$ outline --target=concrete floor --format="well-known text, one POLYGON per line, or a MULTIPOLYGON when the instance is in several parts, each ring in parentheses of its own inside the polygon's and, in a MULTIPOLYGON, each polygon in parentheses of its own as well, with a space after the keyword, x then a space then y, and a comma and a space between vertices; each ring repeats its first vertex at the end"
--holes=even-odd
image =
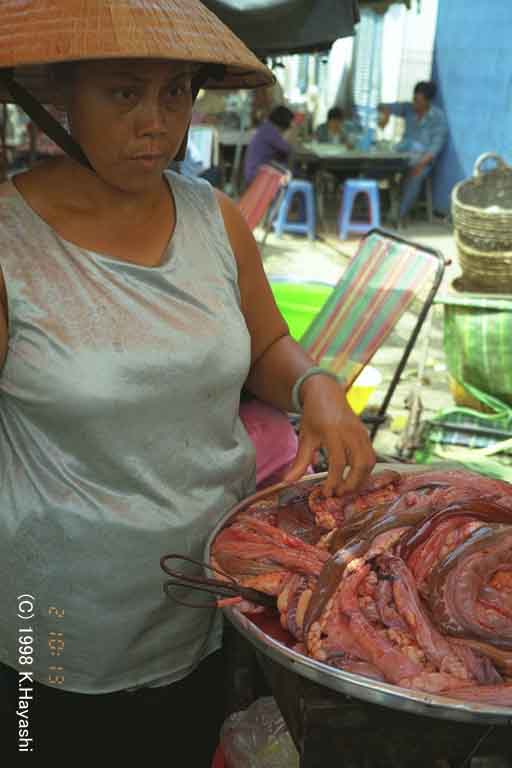
MULTIPOLYGON (((410 407, 414 392, 419 392, 422 407, 421 419, 428 418, 443 408, 454 404, 450 393, 443 346, 443 306, 434 304, 432 311, 430 334, 427 321, 417 341, 389 407, 387 421, 379 430, 374 442, 377 453, 390 456, 399 455, 402 451, 406 425, 411 426, 410 407), (424 374, 420 383, 418 373, 422 358, 425 357, 424 374)), ((335 284, 343 272, 351 256, 359 246, 359 236, 341 242, 336 233, 335 215, 331 215, 320 230, 317 239, 311 243, 306 237, 288 234, 279 238, 272 232, 268 237, 263 253, 264 268, 269 277, 286 277, 304 281, 313 280, 335 284)), ((432 224, 414 220, 398 233, 404 237, 438 249, 451 263, 447 266, 438 295, 447 289, 453 279, 460 274, 452 227, 448 222, 438 219, 432 224)), ((369 401, 370 407, 378 404, 389 382, 415 318, 414 311, 408 311, 371 362, 382 374, 382 383, 369 401)), ((261 231, 256 231, 256 238, 261 238, 261 231)))

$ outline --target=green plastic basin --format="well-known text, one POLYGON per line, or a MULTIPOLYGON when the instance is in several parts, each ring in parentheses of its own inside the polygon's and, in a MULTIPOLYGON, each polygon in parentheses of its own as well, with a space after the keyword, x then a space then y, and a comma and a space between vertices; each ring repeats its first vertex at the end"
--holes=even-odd
MULTIPOLYGON (((291 282, 284 280, 270 279, 271 288, 277 304, 289 327, 291 336, 298 342, 333 290, 332 286, 324 283, 314 282, 305 283, 291 282)), ((360 414, 364 410, 371 396, 382 380, 381 374, 374 368, 368 365, 361 372, 348 391, 347 396, 349 404, 356 414, 360 414)), ((328 359, 324 358, 322 363, 328 368, 328 359)))
POLYGON ((324 283, 307 282, 309 283, 290 282, 270 279, 271 288, 278 307, 289 327, 291 336, 298 342, 333 290, 332 286, 324 283))

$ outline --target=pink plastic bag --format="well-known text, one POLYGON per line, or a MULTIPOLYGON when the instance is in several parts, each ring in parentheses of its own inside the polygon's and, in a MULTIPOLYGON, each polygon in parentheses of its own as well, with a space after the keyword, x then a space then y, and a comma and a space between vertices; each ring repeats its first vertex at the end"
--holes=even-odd
POLYGON ((240 409, 240 417, 255 448, 256 454, 256 487, 259 489, 281 481, 297 454, 298 438, 286 414, 273 406, 256 399, 241 402, 240 409))

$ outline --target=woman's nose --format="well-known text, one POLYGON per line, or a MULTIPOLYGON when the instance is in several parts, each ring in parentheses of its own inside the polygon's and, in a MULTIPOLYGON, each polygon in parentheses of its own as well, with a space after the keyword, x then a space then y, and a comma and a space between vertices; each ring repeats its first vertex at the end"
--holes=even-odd
POLYGON ((167 129, 166 113, 162 105, 158 99, 148 99, 142 101, 139 107, 139 112, 137 122, 138 133, 144 135, 156 135, 165 133, 167 129))

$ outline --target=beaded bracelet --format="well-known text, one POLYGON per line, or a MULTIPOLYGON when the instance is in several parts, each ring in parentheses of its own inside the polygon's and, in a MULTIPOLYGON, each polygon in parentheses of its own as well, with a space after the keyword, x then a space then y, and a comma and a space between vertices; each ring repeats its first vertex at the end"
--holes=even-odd
POLYGON ((291 394, 291 400, 293 408, 293 412, 298 413, 302 413, 303 411, 302 405, 300 399, 300 389, 305 381, 312 376, 322 374, 331 378, 340 383, 340 380, 336 374, 319 366, 314 366, 305 371, 296 381, 293 386, 291 394))

